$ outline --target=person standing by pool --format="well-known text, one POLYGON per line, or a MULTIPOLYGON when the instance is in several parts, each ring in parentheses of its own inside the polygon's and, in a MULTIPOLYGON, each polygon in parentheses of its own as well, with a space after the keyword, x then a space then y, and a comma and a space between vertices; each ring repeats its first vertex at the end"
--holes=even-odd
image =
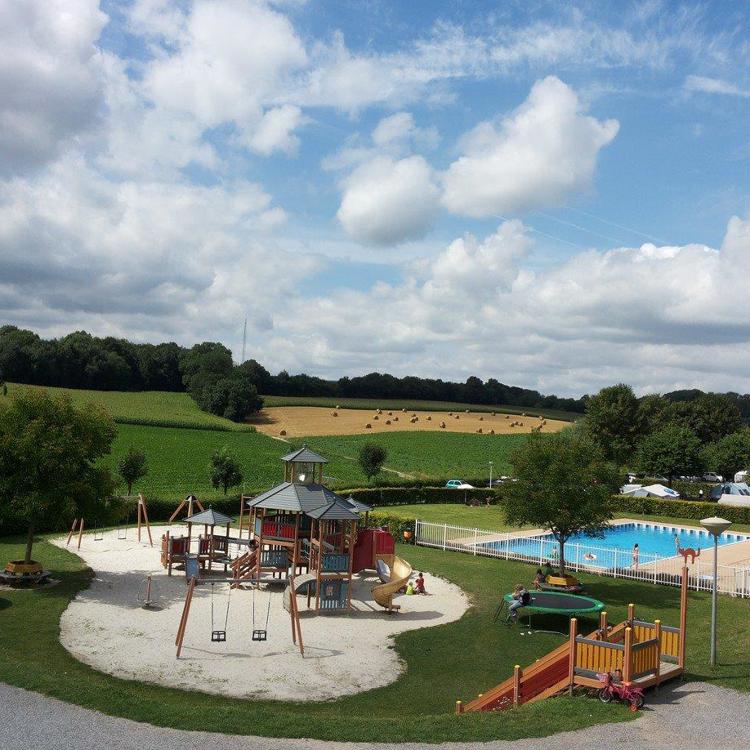
POLYGON ((680 541, 679 536, 675 533, 674 539, 676 554, 679 554, 680 548, 680 541))
POLYGON ((632 554, 632 563, 631 567, 636 570, 638 570, 639 562, 639 557, 640 553, 639 548, 639 544, 635 543, 633 547, 632 554))

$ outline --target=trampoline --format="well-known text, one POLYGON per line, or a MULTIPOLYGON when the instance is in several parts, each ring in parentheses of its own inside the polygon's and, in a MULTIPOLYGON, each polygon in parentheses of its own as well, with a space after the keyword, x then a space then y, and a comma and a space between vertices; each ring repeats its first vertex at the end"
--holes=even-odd
MULTIPOLYGON (((536 591, 531 593, 530 603, 519 609, 519 614, 528 614, 530 626, 532 613, 547 614, 554 614, 566 616, 586 615, 595 616, 605 608, 604 603, 592 597, 564 592, 536 591)), ((513 601, 513 594, 507 593, 503 598, 495 613, 494 619, 495 623, 505 607, 513 601)))

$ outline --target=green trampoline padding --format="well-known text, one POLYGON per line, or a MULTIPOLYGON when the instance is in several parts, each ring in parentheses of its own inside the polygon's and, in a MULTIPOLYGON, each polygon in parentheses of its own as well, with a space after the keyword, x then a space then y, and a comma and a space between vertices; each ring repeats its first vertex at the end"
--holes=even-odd
MULTIPOLYGON (((531 602, 518 611, 533 611, 541 613, 557 614, 564 615, 593 614, 603 611, 605 603, 591 597, 563 592, 538 591, 531 593, 531 602)), ((509 604, 513 601, 513 595, 509 593, 502 598, 509 604)))

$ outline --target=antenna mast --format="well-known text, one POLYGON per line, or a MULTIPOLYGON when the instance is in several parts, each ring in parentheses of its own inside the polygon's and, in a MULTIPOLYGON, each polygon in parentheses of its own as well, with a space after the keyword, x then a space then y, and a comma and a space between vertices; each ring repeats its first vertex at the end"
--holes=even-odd
POLYGON ((242 357, 240 364, 244 363, 246 354, 246 343, 247 321, 247 317, 245 317, 243 329, 242 357))

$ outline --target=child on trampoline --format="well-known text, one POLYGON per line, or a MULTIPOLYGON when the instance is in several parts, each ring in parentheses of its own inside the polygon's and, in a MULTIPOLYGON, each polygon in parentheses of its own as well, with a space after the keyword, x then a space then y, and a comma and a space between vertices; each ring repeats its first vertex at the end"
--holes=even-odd
POLYGON ((509 605, 509 611, 507 619, 508 622, 516 620, 518 615, 517 610, 529 604, 531 600, 531 594, 525 587, 523 584, 517 584, 514 589, 513 595, 513 600, 509 605))

